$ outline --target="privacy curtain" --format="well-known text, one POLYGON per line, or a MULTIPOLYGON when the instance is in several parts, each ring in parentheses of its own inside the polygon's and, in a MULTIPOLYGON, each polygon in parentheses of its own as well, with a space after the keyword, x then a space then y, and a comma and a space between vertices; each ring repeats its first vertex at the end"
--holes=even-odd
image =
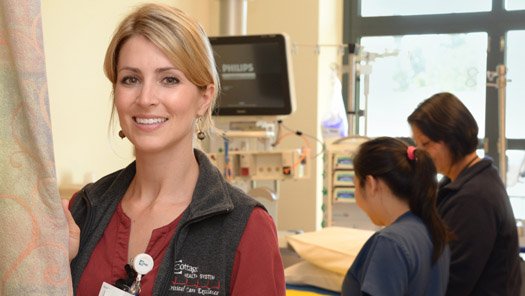
POLYGON ((0 295, 71 295, 67 242, 68 235, 66 221, 62 211, 56 181, 44 55, 40 0, 0 0, 0 295))

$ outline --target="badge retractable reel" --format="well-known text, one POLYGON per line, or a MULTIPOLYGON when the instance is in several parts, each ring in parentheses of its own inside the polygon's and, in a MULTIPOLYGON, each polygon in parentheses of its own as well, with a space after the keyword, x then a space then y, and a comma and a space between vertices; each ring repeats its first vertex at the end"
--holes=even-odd
POLYGON ((130 286, 129 293, 135 295, 139 295, 141 288, 141 280, 142 276, 146 274, 152 270, 154 263, 153 258, 149 255, 145 253, 141 253, 134 257, 132 264, 134 269, 138 273, 135 282, 130 286))
POLYGON ((139 296, 141 289, 141 280, 143 276, 150 272, 153 268, 154 264, 154 260, 149 254, 141 253, 134 257, 132 261, 132 266, 133 270, 129 270, 132 268, 128 265, 126 265, 126 272, 128 273, 128 277, 136 274, 136 279, 130 278, 129 281, 122 279, 116 282, 116 286, 113 286, 105 282, 103 283, 100 291, 98 296, 139 296))

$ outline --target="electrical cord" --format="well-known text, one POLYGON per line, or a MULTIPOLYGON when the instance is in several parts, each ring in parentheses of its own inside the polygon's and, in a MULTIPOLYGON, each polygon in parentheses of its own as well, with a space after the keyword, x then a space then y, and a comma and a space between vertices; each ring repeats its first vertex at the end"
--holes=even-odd
POLYGON ((277 135, 276 139, 272 146, 275 147, 280 144, 280 143, 283 139, 292 135, 295 135, 301 137, 307 146, 308 149, 310 149, 309 146, 310 146, 308 142, 305 138, 310 138, 320 143, 322 148, 321 151, 311 158, 316 158, 323 154, 324 154, 326 148, 324 142, 317 138, 311 135, 298 130, 294 130, 290 128, 285 125, 284 124, 282 120, 278 120, 277 123, 278 124, 277 135), (289 132, 283 135, 281 129, 281 128, 287 131, 289 132))

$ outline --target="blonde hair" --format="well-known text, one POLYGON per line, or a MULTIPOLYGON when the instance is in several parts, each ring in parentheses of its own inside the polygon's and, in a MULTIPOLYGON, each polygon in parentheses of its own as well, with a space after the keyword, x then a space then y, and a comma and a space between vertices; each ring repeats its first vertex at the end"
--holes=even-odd
MULTIPOLYGON (((179 70, 195 85, 203 91, 212 83, 215 87, 210 106, 199 122, 201 130, 207 130, 213 125, 211 115, 220 87, 218 74, 210 43, 205 32, 198 22, 179 9, 161 4, 146 4, 138 7, 119 24, 107 49, 104 64, 104 71, 106 76, 111 82, 113 86, 113 101, 115 87, 117 80, 117 67, 120 51, 123 45, 130 37, 138 35, 143 36, 158 47, 179 70)), ((111 118, 113 120, 115 108, 113 107, 111 118)))

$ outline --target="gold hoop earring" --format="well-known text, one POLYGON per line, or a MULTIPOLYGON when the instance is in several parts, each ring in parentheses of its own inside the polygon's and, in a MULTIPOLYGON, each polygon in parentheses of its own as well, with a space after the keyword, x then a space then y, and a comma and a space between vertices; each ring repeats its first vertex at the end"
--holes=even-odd
POLYGON ((118 136, 122 139, 124 139, 126 136, 122 130, 121 129, 118 133, 118 136))

